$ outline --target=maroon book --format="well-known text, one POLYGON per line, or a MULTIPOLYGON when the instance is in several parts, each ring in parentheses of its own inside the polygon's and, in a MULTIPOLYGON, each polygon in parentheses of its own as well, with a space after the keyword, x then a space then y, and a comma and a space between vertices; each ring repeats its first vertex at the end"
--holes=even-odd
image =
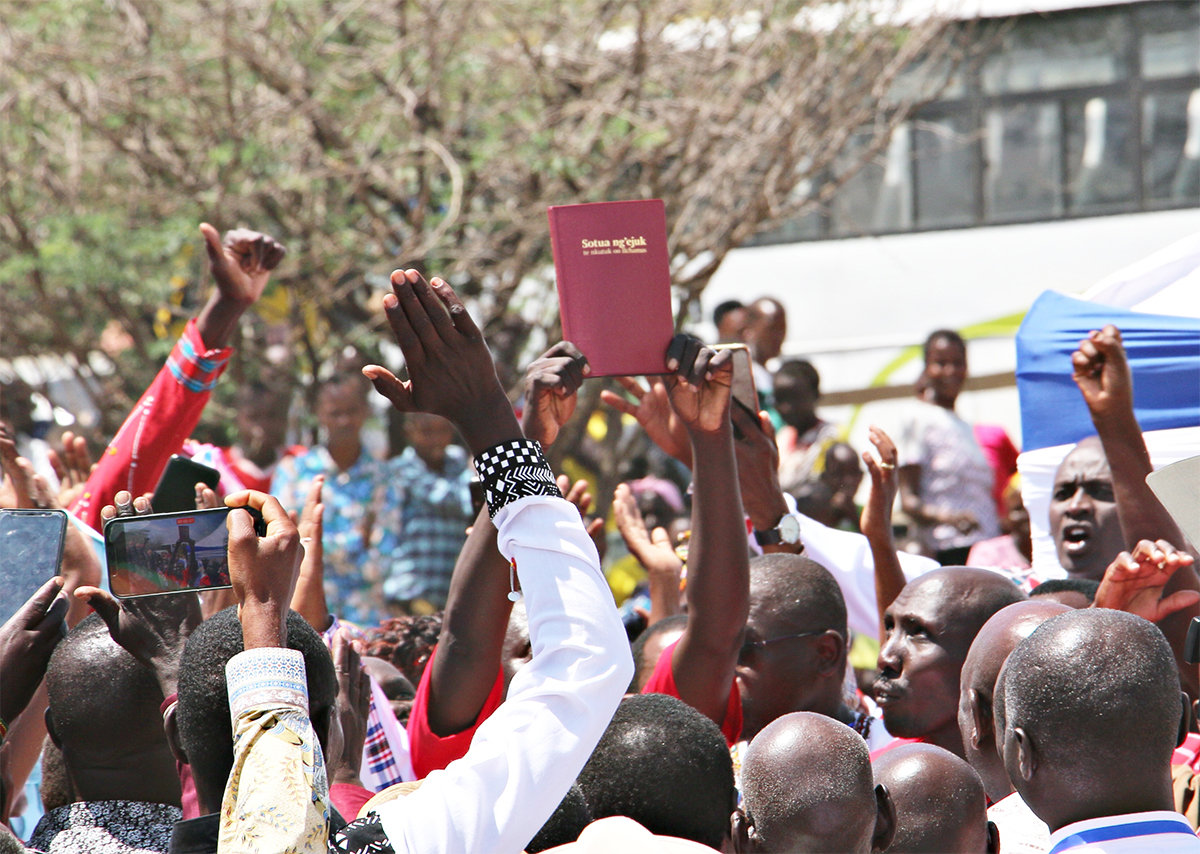
POLYGON ((674 332, 664 203, 657 199, 555 206, 548 208, 549 222, 564 340, 573 342, 587 358, 594 376, 665 374, 665 353, 674 332))

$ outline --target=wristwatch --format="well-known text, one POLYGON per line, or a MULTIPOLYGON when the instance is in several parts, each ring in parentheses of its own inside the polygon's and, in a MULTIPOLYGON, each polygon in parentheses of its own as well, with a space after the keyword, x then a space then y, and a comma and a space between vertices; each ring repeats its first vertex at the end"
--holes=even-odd
POLYGON ((759 546, 766 546, 783 544, 795 545, 800 542, 801 532, 799 516, 793 514, 785 514, 775 528, 766 531, 754 530, 754 537, 759 546))

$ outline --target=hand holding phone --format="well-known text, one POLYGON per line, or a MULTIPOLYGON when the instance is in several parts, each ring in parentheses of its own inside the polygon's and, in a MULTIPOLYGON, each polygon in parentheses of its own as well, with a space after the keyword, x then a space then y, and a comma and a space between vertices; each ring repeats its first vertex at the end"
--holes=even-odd
POLYGON ((58 642, 65 634, 65 621, 69 603, 61 594, 62 578, 54 577, 44 583, 0 629, 0 670, 4 675, 4 689, 0 694, 0 719, 10 723, 25 709, 43 678, 50 656, 58 642))
POLYGON ((245 649, 286 646, 286 618, 295 589, 302 553, 298 529, 276 498, 257 491, 247 490, 227 496, 226 503, 231 509, 227 521, 229 543, 228 552, 231 584, 237 596, 245 649), (248 510, 259 511, 265 530, 257 526, 248 510))
POLYGON ((2 509, 0 513, 0 623, 6 622, 47 582, 59 572, 68 520, 65 511, 53 510, 2 509))

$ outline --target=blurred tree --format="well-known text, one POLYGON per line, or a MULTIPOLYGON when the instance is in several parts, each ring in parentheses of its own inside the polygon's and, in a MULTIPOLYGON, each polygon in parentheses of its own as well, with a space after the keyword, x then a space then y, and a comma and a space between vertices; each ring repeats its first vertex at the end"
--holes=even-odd
MULTIPOLYGON (((836 4, 732 0, 334 0, 7 0, 0 28, 0 309, 5 319, 0 356, 57 352, 85 367, 106 338, 128 346, 97 389, 111 431, 157 367, 174 333, 165 322, 191 314, 206 289, 196 224, 205 219, 222 229, 243 225, 272 233, 290 247, 275 288, 244 328, 234 379, 283 354, 297 375, 312 375, 353 347, 367 358, 393 361, 395 354, 380 346, 382 289, 392 268, 413 265, 450 279, 497 341, 506 381, 515 385, 523 359, 556 336, 557 316, 545 208, 552 204, 658 196, 666 203, 680 320, 695 316, 699 294, 727 252, 758 231, 821 203, 854 171, 831 166, 851 134, 869 134, 863 161, 877 154, 914 104, 931 96, 959 58, 955 31, 936 18, 899 23, 888 0, 852 0, 836 4)), ((583 411, 592 409, 598 390, 589 387, 583 411)), ((749 290, 769 292, 776 283, 754 282, 749 290)), ((580 428, 564 444, 578 446, 580 428)))

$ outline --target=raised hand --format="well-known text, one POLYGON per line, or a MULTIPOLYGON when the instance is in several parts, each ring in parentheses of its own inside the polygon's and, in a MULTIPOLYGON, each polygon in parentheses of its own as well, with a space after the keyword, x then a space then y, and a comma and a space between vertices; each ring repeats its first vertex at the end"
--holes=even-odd
POLYGON ((665 617, 681 613, 680 588, 683 563, 671 545, 668 532, 660 527, 648 532, 631 489, 623 483, 616 487, 612 507, 617 526, 628 549, 647 571, 652 608, 647 621, 648 626, 665 617))
POLYGON ((362 667, 360 655, 347 629, 342 628, 335 633, 332 640, 332 655, 339 687, 336 708, 342 736, 340 755, 330 755, 330 781, 336 783, 348 783, 361 786, 360 774, 364 743, 367 729, 371 689, 368 675, 362 667))
POLYGON ((75 597, 91 606, 105 622, 114 641, 128 651, 133 657, 153 670, 165 697, 175 692, 180 661, 186 640, 200 623, 202 618, 200 599, 194 592, 180 592, 167 595, 131 598, 120 602, 101 588, 86 586, 75 590, 75 597))
POLYGON ((440 415, 454 422, 473 454, 522 435, 511 407, 497 377, 484 337, 453 290, 439 277, 427 282, 416 270, 394 271, 391 278, 393 293, 385 296, 383 302, 386 316, 406 359, 409 381, 401 381, 381 365, 366 366, 362 372, 400 412, 427 412, 440 415))
POLYGON ((528 366, 525 377, 525 408, 523 413, 522 428, 526 438, 538 441, 545 447, 551 445, 574 411, 577 403, 577 392, 584 378, 592 372, 586 358, 573 343, 564 341, 557 343, 528 366))
POLYGON ((898 487, 898 477, 896 467, 898 455, 894 443, 882 429, 872 425, 869 429, 869 438, 878 453, 878 460, 868 452, 864 451, 862 457, 871 479, 871 487, 867 502, 863 509, 860 521, 860 531, 869 538, 892 539, 892 511, 898 487))
POLYGON ((1111 324, 1098 331, 1093 330, 1080 344, 1079 348, 1072 356, 1073 378, 1080 390, 1094 419, 1113 414, 1133 411, 1132 378, 1119 330, 1111 324))
POLYGON ((593 504, 593 495, 588 491, 589 487, 587 481, 580 479, 572 483, 566 474, 557 476, 556 483, 565 499, 576 506, 585 525, 585 530, 592 539, 596 540, 604 528, 604 520, 601 516, 588 521, 588 514, 593 504))
POLYGON ((49 460, 59 480, 58 503, 64 507, 69 507, 82 491, 91 472, 95 465, 92 461, 86 440, 81 436, 77 436, 67 430, 62 437, 62 451, 49 450, 48 454, 49 460))
POLYGON ((293 510, 288 514, 297 525, 303 552, 296 589, 291 604, 292 609, 304 617, 315 630, 323 632, 328 628, 331 622, 324 590, 323 559, 323 521, 324 505, 321 501, 324 475, 317 475, 312 481, 304 507, 298 517, 293 510))
POLYGON ((32 465, 24 458, 19 456, 15 439, 8 429, 7 425, 0 424, 0 469, 3 473, 3 486, 0 490, 0 506, 9 509, 31 509, 35 507, 31 491, 30 482, 33 475, 32 465))
POLYGON ((297 528, 276 498, 257 491, 245 490, 227 496, 224 503, 231 508, 252 507, 260 512, 266 525, 266 536, 259 538, 251 515, 243 510, 235 509, 227 515, 226 523, 229 533, 228 556, 232 586, 237 598, 245 648, 287 647, 286 617, 295 587, 301 555, 300 537, 297 528))
POLYGON ((734 435, 734 446, 739 484, 744 509, 756 530, 771 530, 788 510, 778 478, 778 452, 773 425, 766 413, 752 414, 735 400, 730 406, 734 435))
POLYGON ((613 511, 618 530, 631 554, 645 567, 648 573, 666 573, 673 574, 677 582, 684 564, 671 545, 668 532, 660 527, 648 532, 632 491, 627 484, 622 483, 617 486, 614 494, 613 511))
POLYGON ((270 273, 284 257, 287 249, 274 239, 264 234, 245 229, 237 229, 226 232, 223 243, 219 237, 217 229, 207 223, 201 223, 200 229, 204 239, 214 280, 221 297, 232 302, 250 305, 260 298, 269 279, 270 273))
POLYGON ((1163 588, 1179 569, 1193 564, 1193 555, 1178 550, 1164 540, 1156 541, 1140 540, 1131 552, 1121 552, 1107 569, 1095 597, 1093 606, 1126 611, 1153 622, 1157 622, 1176 612, 1200 603, 1200 591, 1189 589, 1180 590, 1163 598, 1163 588))
POLYGON ((733 372, 733 350, 714 351, 692 336, 677 334, 672 340, 667 351, 667 367, 674 372, 665 379, 672 408, 689 434, 715 434, 729 429, 729 410, 733 372))
POLYGON ((651 440, 670 456, 678 460, 688 467, 692 468, 692 454, 687 432, 672 408, 666 385, 660 377, 648 377, 649 389, 643 387, 639 381, 630 377, 617 377, 617 382, 636 400, 635 404, 619 394, 608 390, 601 391, 601 400, 609 406, 635 418, 651 440))
POLYGON ((45 583, 0 630, 0 719, 11 723, 29 703, 42 680, 52 652, 66 630, 65 620, 69 604, 65 596, 61 595, 64 579, 57 577, 45 583))

